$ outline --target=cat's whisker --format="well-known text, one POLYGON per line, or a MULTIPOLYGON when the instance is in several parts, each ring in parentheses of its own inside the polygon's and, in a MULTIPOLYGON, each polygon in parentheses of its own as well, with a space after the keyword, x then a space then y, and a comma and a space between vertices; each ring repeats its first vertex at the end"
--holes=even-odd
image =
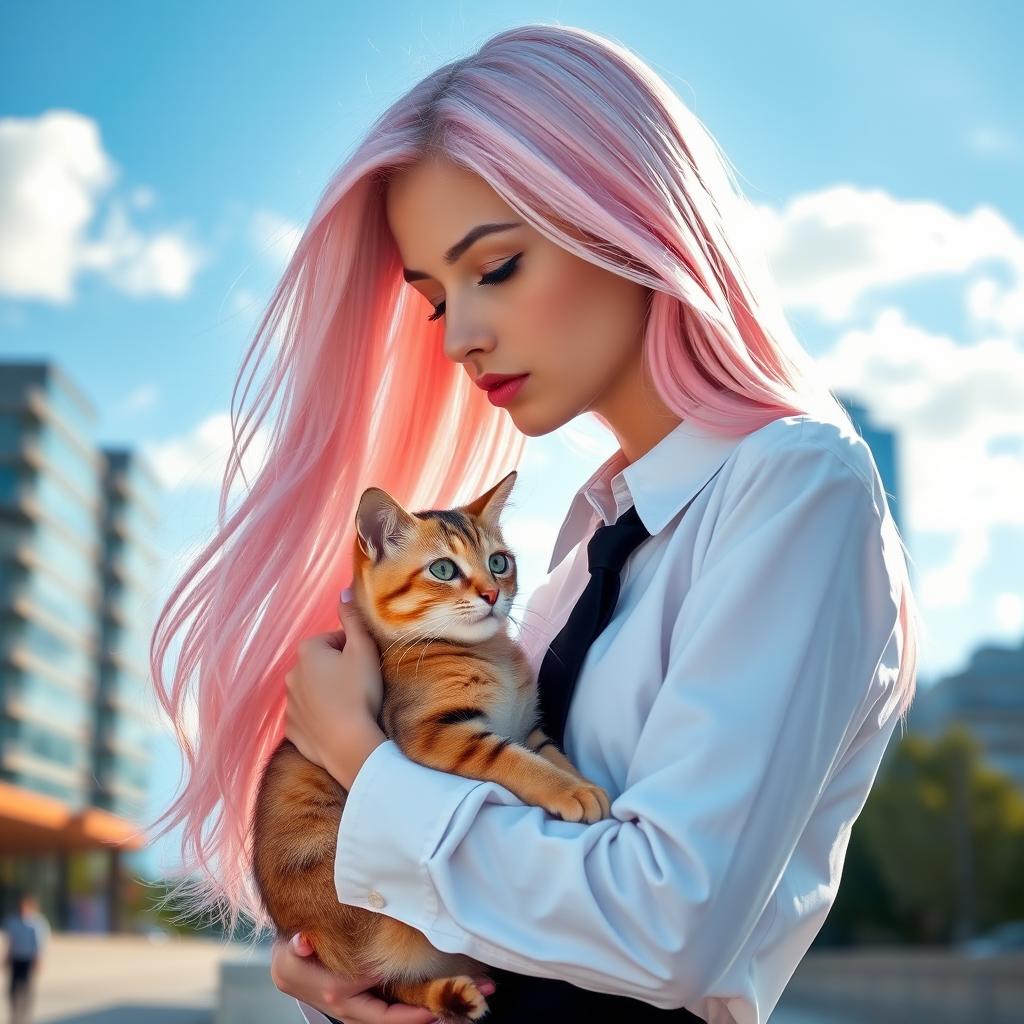
POLYGON ((431 638, 423 647, 418 658, 415 673, 418 675, 421 662, 427 651, 437 638, 431 638))
MULTIPOLYGON (((516 618, 511 613, 508 617, 509 621, 515 626, 520 636, 524 633, 537 637, 542 637, 545 633, 535 623, 527 623, 524 618, 516 618)), ((550 627, 552 631, 551 635, 553 636, 555 631, 554 627, 555 625, 551 620, 543 616, 533 616, 539 619, 546 625, 550 627)))
POLYGON ((521 601, 517 598, 513 603, 513 608, 520 610, 524 615, 528 610, 531 615, 536 618, 541 619, 551 625, 551 620, 536 611, 529 608, 529 598, 526 598, 521 601))
POLYGON ((404 642, 406 637, 411 635, 413 637, 406 646, 411 646, 417 642, 418 637, 412 629, 398 636, 381 653, 382 657, 388 654, 396 647, 400 646, 404 642))

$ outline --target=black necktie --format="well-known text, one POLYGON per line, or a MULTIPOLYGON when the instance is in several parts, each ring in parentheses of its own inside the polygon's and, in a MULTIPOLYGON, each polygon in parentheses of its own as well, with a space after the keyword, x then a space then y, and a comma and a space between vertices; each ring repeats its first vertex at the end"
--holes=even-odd
MULTIPOLYGON (((614 525, 599 527, 588 544, 588 558, 591 577, 564 626, 549 646, 540 670, 538 682, 543 725, 548 737, 562 747, 567 713, 577 677, 589 647, 608 624, 614 612, 620 589, 620 574, 629 555, 650 535, 632 507, 614 525)), ((631 1024, 705 1024, 702 1020, 684 1009, 663 1010, 627 997, 595 993, 560 980, 533 977, 494 969, 490 971, 499 988, 488 1000, 491 1010, 486 1019, 494 1024, 561 1024, 578 1021, 593 1024, 624 1022, 631 1024)), ((683 509, 684 515, 695 499, 691 499, 683 509)))
POLYGON ((628 557, 650 534, 641 521, 635 509, 631 507, 615 524, 598 527, 588 544, 588 559, 591 578, 571 612, 565 625, 551 643, 542 663, 538 678, 539 697, 544 731, 561 749, 569 705, 581 666, 589 648, 611 620, 619 596, 621 571, 628 557))

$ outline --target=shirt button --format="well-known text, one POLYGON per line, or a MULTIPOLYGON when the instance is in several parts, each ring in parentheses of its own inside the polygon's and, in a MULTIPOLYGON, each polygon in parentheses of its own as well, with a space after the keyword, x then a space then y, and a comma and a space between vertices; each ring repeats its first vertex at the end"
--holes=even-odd
POLYGON ((385 899, 378 891, 371 891, 367 897, 367 901, 370 907, 376 910, 380 910, 384 908, 385 904, 385 899))

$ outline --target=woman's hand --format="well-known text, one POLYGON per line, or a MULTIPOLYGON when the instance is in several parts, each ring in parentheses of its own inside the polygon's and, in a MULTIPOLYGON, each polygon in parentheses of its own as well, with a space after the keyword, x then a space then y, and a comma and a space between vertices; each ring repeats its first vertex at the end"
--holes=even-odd
POLYGON ((300 934, 288 941, 275 943, 272 956, 271 975, 276 986, 285 993, 347 1024, 428 1024, 436 1019, 431 1012, 422 1008, 401 1004, 390 1005, 369 991, 377 984, 378 979, 367 977, 352 980, 332 975, 317 961, 309 958, 313 951, 300 934))
POLYGON ((377 648, 351 604, 341 603, 339 607, 340 629, 306 639, 298 645, 296 666, 286 675, 287 697, 285 735, 306 759, 324 768, 348 790, 362 765, 376 747, 387 739, 376 723, 384 696, 377 648))

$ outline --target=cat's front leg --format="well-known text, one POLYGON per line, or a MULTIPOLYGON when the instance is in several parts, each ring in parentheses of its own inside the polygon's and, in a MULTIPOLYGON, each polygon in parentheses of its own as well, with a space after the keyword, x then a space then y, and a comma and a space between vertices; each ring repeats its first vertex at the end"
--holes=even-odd
POLYGON ((610 804, 607 792, 582 777, 570 766, 568 771, 522 745, 488 730, 483 715, 474 720, 439 726, 413 728, 393 737, 408 757, 426 766, 472 779, 495 782, 503 786, 526 803, 541 807, 566 821, 593 823, 609 816, 610 804))
POLYGON ((585 778, 551 739, 538 727, 532 731, 525 741, 525 746, 558 767, 581 778, 585 778))

